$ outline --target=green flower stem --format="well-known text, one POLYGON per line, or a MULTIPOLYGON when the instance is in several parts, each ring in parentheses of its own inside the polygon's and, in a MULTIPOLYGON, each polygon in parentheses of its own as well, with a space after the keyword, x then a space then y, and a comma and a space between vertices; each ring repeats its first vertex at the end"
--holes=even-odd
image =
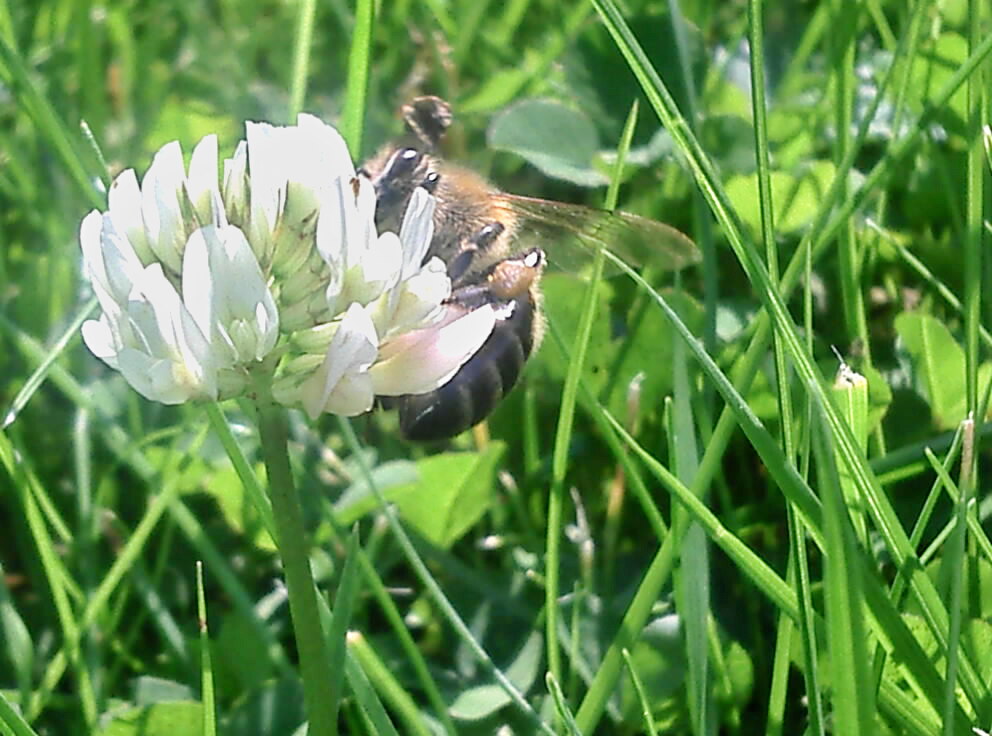
POLYGON ((267 472, 269 491, 277 535, 276 541, 282 561, 289 598, 290 609, 302 676, 310 736, 333 736, 336 732, 336 715, 327 688, 331 680, 331 673, 318 611, 309 558, 309 538, 304 527, 301 505, 293 480, 288 457, 288 429, 285 410, 267 402, 260 402, 258 415, 262 452, 267 472))

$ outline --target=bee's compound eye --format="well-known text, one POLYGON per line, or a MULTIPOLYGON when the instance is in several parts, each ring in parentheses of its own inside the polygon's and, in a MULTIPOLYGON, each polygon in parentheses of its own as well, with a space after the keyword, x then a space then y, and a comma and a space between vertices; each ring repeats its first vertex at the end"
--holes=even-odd
POLYGON ((473 236, 472 240, 479 248, 485 248, 492 244, 505 230, 505 226, 499 222, 494 222, 486 225, 482 228, 473 236))
POLYGON ((391 175, 400 176, 407 175, 414 171, 421 159, 421 153, 417 150, 413 148, 405 148, 398 151, 394 156, 389 168, 391 175))
POLYGON ((425 178, 424 182, 421 185, 427 192, 433 194, 436 190, 440 180, 440 176, 436 171, 431 171, 425 178))

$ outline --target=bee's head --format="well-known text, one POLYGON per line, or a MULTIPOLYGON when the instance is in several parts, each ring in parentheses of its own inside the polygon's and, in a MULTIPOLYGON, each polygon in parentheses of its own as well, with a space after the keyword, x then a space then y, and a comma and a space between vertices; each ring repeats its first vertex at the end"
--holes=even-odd
POLYGON ((408 202, 414 190, 418 187, 425 187, 431 192, 437 183, 437 175, 433 168, 433 162, 430 156, 413 146, 393 146, 383 150, 359 169, 359 175, 367 177, 373 184, 377 200, 376 215, 376 225, 381 229, 392 229, 397 230, 408 202))

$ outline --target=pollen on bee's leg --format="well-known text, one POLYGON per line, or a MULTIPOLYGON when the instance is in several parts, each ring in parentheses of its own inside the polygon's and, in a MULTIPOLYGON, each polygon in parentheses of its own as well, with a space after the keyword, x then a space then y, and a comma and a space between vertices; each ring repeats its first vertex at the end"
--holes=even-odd
POLYGON ((508 259, 496 264, 491 273, 488 280, 490 291, 500 299, 513 299, 527 292, 537 279, 544 264, 544 252, 540 249, 532 249, 519 258, 508 259))

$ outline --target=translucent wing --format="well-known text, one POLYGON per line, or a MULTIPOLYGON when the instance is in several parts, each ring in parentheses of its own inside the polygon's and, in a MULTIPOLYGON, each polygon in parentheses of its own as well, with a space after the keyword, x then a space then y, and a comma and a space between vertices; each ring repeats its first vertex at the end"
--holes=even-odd
MULTIPOLYGON (((526 245, 540 245, 548 250, 549 261, 559 269, 576 271, 589 262, 597 249, 605 248, 633 266, 640 267, 649 266, 666 270, 678 270, 699 260, 699 250, 692 240, 675 228, 648 218, 619 211, 614 212, 547 200, 500 193, 494 196, 494 205, 517 221, 518 238, 523 239, 526 245), (577 242, 581 247, 569 247, 577 242)), ((606 263, 607 272, 617 270, 606 263)))

